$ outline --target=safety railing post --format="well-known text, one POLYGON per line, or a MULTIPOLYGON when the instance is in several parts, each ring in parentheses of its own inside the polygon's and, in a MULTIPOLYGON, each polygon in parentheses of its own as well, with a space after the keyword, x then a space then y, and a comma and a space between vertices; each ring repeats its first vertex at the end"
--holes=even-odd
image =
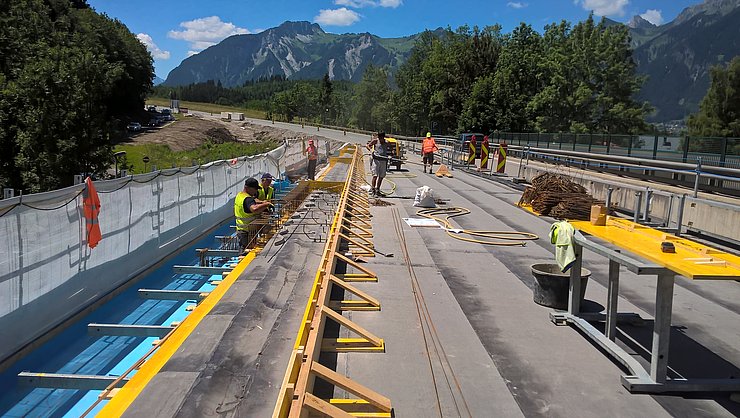
POLYGON ((698 195, 698 191, 700 179, 701 171, 701 157, 697 157, 697 163, 695 171, 695 180, 693 193, 693 197, 697 197, 698 195))
POLYGON ((635 197, 634 202, 634 207, 633 222, 638 223, 640 219, 641 205, 642 201, 641 196, 642 198, 642 191, 638 191, 634 193, 635 197))
POLYGON ((684 208, 686 199, 686 195, 682 194, 679 200, 679 204, 677 212, 677 224, 675 236, 680 236, 682 233, 682 223, 684 212, 684 208))
POLYGON ((646 188, 645 198, 644 209, 642 217, 643 221, 647 222, 649 221, 650 203, 653 191, 648 188, 646 188))
POLYGON ((612 194, 614 190, 612 187, 608 187, 607 190, 606 200, 605 202, 607 210, 607 214, 608 214, 611 207, 612 195, 612 194))

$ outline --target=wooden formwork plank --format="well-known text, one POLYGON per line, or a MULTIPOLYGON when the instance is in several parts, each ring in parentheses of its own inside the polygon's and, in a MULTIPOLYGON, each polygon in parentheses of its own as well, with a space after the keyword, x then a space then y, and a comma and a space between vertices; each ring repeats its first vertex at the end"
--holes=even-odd
POLYGON ((347 391, 360 398, 366 400, 371 404, 384 412, 391 412, 391 403, 390 399, 330 369, 314 361, 311 365, 311 371, 324 380, 347 391))
POLYGON ((358 229, 364 233, 366 237, 370 238, 374 236, 373 235, 371 231, 370 231, 366 228, 359 225, 351 220, 350 220, 343 216, 341 220, 343 224, 345 222, 350 225, 358 229))
POLYGON ((329 281, 333 284, 337 285, 341 287, 345 290, 355 295, 371 305, 380 308, 380 301, 376 299, 367 293, 337 277, 333 275, 329 275, 329 281))
MULTIPOLYGON (((334 256, 338 258, 346 263, 351 266, 359 270, 364 273, 368 276, 373 278, 377 278, 377 274, 376 274, 367 268, 363 266, 343 255, 339 253, 334 253, 334 256)), ((345 275, 345 277, 352 277, 349 275, 345 275)))
POLYGON ((350 228, 344 225, 342 225, 341 229, 362 241, 366 243, 369 247, 374 248, 374 243, 362 235, 358 233, 350 228))
POLYGON ((383 340, 353 321, 350 320, 325 305, 320 308, 322 313, 341 325, 371 342, 378 347, 384 345, 383 340))
POLYGON ((308 408, 326 416, 340 418, 355 418, 354 416, 335 406, 309 393, 305 395, 304 406, 308 408))

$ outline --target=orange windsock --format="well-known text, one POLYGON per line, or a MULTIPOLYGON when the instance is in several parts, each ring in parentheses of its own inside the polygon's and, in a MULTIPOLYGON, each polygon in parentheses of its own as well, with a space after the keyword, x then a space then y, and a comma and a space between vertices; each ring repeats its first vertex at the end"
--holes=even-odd
POLYGON ((87 177, 85 181, 85 188, 83 191, 83 210, 86 222, 87 240, 89 248, 94 248, 102 238, 102 236, 98 221, 98 214, 99 216, 101 206, 100 201, 93 183, 90 177, 87 177))

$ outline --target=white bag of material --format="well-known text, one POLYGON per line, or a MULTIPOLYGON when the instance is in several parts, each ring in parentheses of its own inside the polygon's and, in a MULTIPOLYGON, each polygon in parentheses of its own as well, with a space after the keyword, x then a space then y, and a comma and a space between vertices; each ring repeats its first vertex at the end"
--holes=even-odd
POLYGON ((413 205, 415 207, 434 208, 436 207, 434 191, 430 187, 426 186, 423 186, 417 189, 415 199, 413 205))

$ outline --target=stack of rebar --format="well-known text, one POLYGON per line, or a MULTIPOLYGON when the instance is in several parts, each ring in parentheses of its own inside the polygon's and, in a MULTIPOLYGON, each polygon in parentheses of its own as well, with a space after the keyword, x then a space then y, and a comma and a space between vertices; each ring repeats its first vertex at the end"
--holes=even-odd
POLYGON ((558 218, 580 220, 589 220, 591 205, 603 203, 591 197, 583 186, 573 182, 566 177, 556 174, 544 173, 532 179, 532 185, 526 188, 518 204, 529 204, 535 212, 541 215, 548 215, 558 218))

